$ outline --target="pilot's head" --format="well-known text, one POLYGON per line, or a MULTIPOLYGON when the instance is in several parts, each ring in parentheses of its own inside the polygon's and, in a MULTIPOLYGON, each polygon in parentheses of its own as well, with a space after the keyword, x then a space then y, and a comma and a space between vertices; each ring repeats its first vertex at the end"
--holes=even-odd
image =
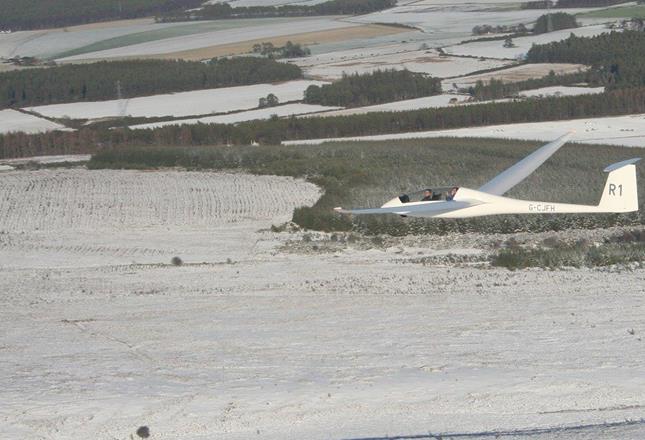
POLYGON ((425 197, 431 197, 433 193, 431 189, 425 189, 423 195, 425 197))

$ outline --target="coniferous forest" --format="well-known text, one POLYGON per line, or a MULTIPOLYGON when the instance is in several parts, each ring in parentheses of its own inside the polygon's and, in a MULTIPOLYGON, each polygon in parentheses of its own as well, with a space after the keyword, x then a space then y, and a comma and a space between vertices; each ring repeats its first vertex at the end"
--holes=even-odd
POLYGON ((337 106, 354 107, 415 98, 433 95, 441 93, 441 80, 423 74, 411 72, 407 70, 378 70, 371 73, 363 74, 344 75, 339 81, 321 86, 312 85, 306 90, 304 99, 305 103, 337 106))
POLYGON ((594 75, 598 81, 610 88, 636 87, 645 85, 645 32, 629 31, 607 33, 592 37, 578 37, 571 35, 567 40, 540 45, 534 45, 527 54, 527 61, 533 63, 546 63, 550 62, 571 63, 580 63, 592 66, 594 75))

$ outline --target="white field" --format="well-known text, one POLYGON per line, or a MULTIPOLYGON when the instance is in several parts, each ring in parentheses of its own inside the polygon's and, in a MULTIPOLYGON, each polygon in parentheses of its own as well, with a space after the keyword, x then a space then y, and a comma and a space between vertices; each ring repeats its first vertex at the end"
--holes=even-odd
POLYGON ((566 29, 538 35, 514 38, 513 42, 516 47, 508 48, 503 48, 504 40, 492 41, 472 42, 459 45, 444 47, 445 52, 450 54, 491 58, 514 59, 523 59, 533 44, 544 44, 563 40, 567 38, 572 34, 581 37, 590 37, 609 32, 607 28, 603 25, 594 25, 570 29, 566 29))
MULTIPOLYGON (((384 55, 376 55, 380 52, 379 48, 367 48, 367 49, 327 53, 291 61, 302 67, 306 74, 312 77, 325 80, 333 80, 341 78, 343 74, 362 74, 372 72, 376 70, 393 69, 400 70, 405 69, 415 72, 426 73, 432 76, 441 78, 465 75, 474 71, 503 67, 512 63, 507 61, 441 56, 434 50, 401 50, 394 52, 383 51, 384 55)), ((418 43, 414 47, 418 49, 418 43)))
POLYGON ((64 126, 45 119, 13 110, 0 110, 0 134, 12 132, 38 133, 57 130, 69 130, 64 126))
POLYGON ((133 125, 129 128, 136 129, 155 128, 172 125, 197 124, 201 123, 206 124, 216 123, 221 124, 231 124, 246 121, 268 119, 274 115, 281 117, 321 112, 338 109, 338 107, 297 103, 277 106, 223 115, 198 118, 194 118, 133 125))
POLYGON ((534 140, 552 140, 571 130, 575 130, 575 135, 571 138, 571 142, 617 145, 635 147, 645 147, 645 114, 624 116, 527 123, 498 125, 444 130, 390 134, 344 138, 317 139, 294 141, 285 141, 284 144, 299 145, 318 144, 330 141, 361 140, 384 140, 441 137, 483 137, 534 140))
POLYGON ((28 110, 47 116, 57 118, 68 117, 74 119, 94 119, 119 116, 148 117, 174 116, 179 117, 217 113, 221 113, 256 108, 260 98, 272 93, 277 96, 280 102, 302 100, 306 88, 311 85, 321 85, 326 83, 318 81, 296 80, 287 82, 274 84, 262 84, 224 88, 210 89, 133 98, 126 100, 115 100, 95 102, 84 102, 50 105, 33 107, 28 110))
MULTIPOLYGON (((153 438, 310 440, 457 433, 490 432, 523 429, 547 429, 535 439, 641 439, 645 433, 644 424, 625 425, 624 420, 640 420, 645 402, 645 355, 642 349, 645 270, 617 271, 610 270, 512 271, 440 264, 417 265, 413 259, 449 254, 479 254, 484 241, 509 238, 466 235, 437 236, 426 239, 401 236, 382 249, 345 246, 330 252, 291 250, 290 240, 306 244, 300 234, 274 234, 265 228, 289 218, 292 207, 312 203, 319 196, 316 187, 292 179, 211 173, 58 170, 0 173, 0 292, 0 345, 2 352, 0 375, 0 438, 130 438, 139 425, 149 425, 153 438), (618 422, 617 427, 558 432, 559 427, 618 422), (186 262, 181 268, 167 264, 175 254, 186 262)), ((595 235, 597 240, 614 231, 571 232, 517 235, 518 240, 595 235)))
POLYGON ((470 86, 474 86, 480 80, 486 83, 493 79, 501 80, 508 83, 540 78, 546 76, 552 71, 557 75, 586 71, 588 67, 580 64, 558 63, 537 63, 535 64, 525 64, 487 73, 477 74, 448 79, 442 81, 442 88, 444 91, 449 90, 456 84, 458 88, 466 88, 470 86))
POLYGON ((550 86, 552 87, 547 87, 523 91, 519 92, 519 96, 534 97, 563 96, 572 96, 590 94, 600 94, 604 92, 604 87, 588 87, 566 86, 550 86))
POLYGON ((447 107, 454 105, 449 102, 455 98, 459 103, 464 104, 464 100, 468 99, 468 96, 460 95, 444 94, 407 100, 398 101, 382 104, 331 111, 321 113, 306 115, 311 117, 322 116, 336 116, 362 114, 377 112, 415 110, 415 109, 447 107))
POLYGON ((184 51, 267 38, 286 36, 294 34, 337 29, 351 27, 357 24, 342 21, 332 18, 309 17, 293 19, 288 22, 278 21, 271 21, 261 26, 241 27, 228 29, 203 32, 196 34, 168 38, 99 51, 63 58, 57 61, 65 62, 92 59, 101 59, 155 55, 184 51))

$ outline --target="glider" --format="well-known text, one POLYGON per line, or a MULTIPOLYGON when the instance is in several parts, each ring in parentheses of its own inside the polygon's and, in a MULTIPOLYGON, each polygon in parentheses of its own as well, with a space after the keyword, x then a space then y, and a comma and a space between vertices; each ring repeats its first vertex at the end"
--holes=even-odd
POLYGON ((622 213, 638 211, 636 171, 635 163, 641 158, 630 159, 610 165, 603 170, 609 174, 598 206, 521 200, 502 196, 526 178, 565 144, 571 135, 569 133, 541 147, 476 190, 460 187, 436 188, 426 191, 426 196, 422 200, 415 194, 398 196, 378 208, 352 209, 334 208, 337 212, 347 214, 394 214, 411 217, 446 218, 462 218, 503 214, 622 213))

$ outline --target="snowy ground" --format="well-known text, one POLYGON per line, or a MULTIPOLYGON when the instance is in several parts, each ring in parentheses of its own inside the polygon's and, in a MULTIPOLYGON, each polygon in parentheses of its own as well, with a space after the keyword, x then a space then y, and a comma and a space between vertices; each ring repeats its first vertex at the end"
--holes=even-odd
POLYGON ((469 97, 462 95, 443 94, 439 95, 412 99, 392 102, 383 104, 337 110, 316 114, 306 115, 311 117, 320 116, 335 116, 359 114, 363 114, 375 112, 394 111, 401 111, 428 108, 432 108, 447 107, 453 105, 451 102, 453 99, 461 103, 469 97))
POLYGON ((37 156, 9 159, 0 159, 0 164, 15 165, 23 165, 32 162, 43 164, 68 163, 75 163, 90 161, 91 155, 83 154, 74 154, 70 155, 59 155, 37 156))
POLYGON ((118 116, 151 117, 171 116, 180 117, 215 113, 219 113, 256 108, 260 98, 272 93, 282 102, 298 100, 302 100, 306 88, 311 85, 320 85, 326 83, 318 81, 297 80, 275 84, 262 84, 234 87, 200 90, 135 98, 124 100, 115 100, 95 102, 83 102, 32 107, 28 110, 47 116, 57 118, 68 117, 74 119, 93 119, 118 116))
MULTIPOLYGON (((534 438, 565 438, 549 428, 642 419, 645 405, 644 311, 645 271, 568 270, 551 272, 536 270, 513 272, 440 263, 418 264, 415 259, 455 253, 477 255, 488 238, 474 235, 398 239, 386 247, 341 246, 331 251, 300 234, 258 231, 289 217, 292 207, 313 202, 319 194, 315 187, 292 179, 213 173, 54 170, 0 173, 0 290, 5 293, 0 299, 0 438, 127 438, 141 425, 149 425, 153 438, 236 439, 340 439, 455 432, 474 439, 473 432, 532 431, 547 429, 546 434, 534 438), (167 264, 175 254, 185 261, 181 268, 167 264)), ((578 438, 642 438, 645 432, 642 424, 586 428, 578 438)), ((552 234, 519 234, 518 239, 542 239, 552 234)), ((601 236, 612 231, 557 233, 601 236)))
POLYGON ((0 110, 0 134, 13 132, 37 133, 58 130, 66 130, 66 127, 60 124, 55 123, 45 119, 13 110, 0 110))
POLYGON ((584 143, 618 145, 636 147, 645 147, 645 114, 624 116, 556 121, 499 125, 419 132, 412 132, 345 138, 313 139, 309 140, 287 141, 282 143, 295 145, 318 144, 329 141, 352 140, 377 140, 446 137, 483 137, 517 139, 534 140, 552 140, 571 130, 576 132, 570 141, 584 143))
POLYGON ((279 117, 283 117, 293 115, 300 115, 331 110, 335 110, 341 107, 335 107, 297 103, 295 104, 288 104, 279 106, 246 111, 217 116, 176 120, 134 125, 130 126, 131 129, 156 128, 171 125, 196 124, 202 123, 205 124, 213 123, 228 124, 246 121, 262 119, 268 119, 275 115, 279 117))

